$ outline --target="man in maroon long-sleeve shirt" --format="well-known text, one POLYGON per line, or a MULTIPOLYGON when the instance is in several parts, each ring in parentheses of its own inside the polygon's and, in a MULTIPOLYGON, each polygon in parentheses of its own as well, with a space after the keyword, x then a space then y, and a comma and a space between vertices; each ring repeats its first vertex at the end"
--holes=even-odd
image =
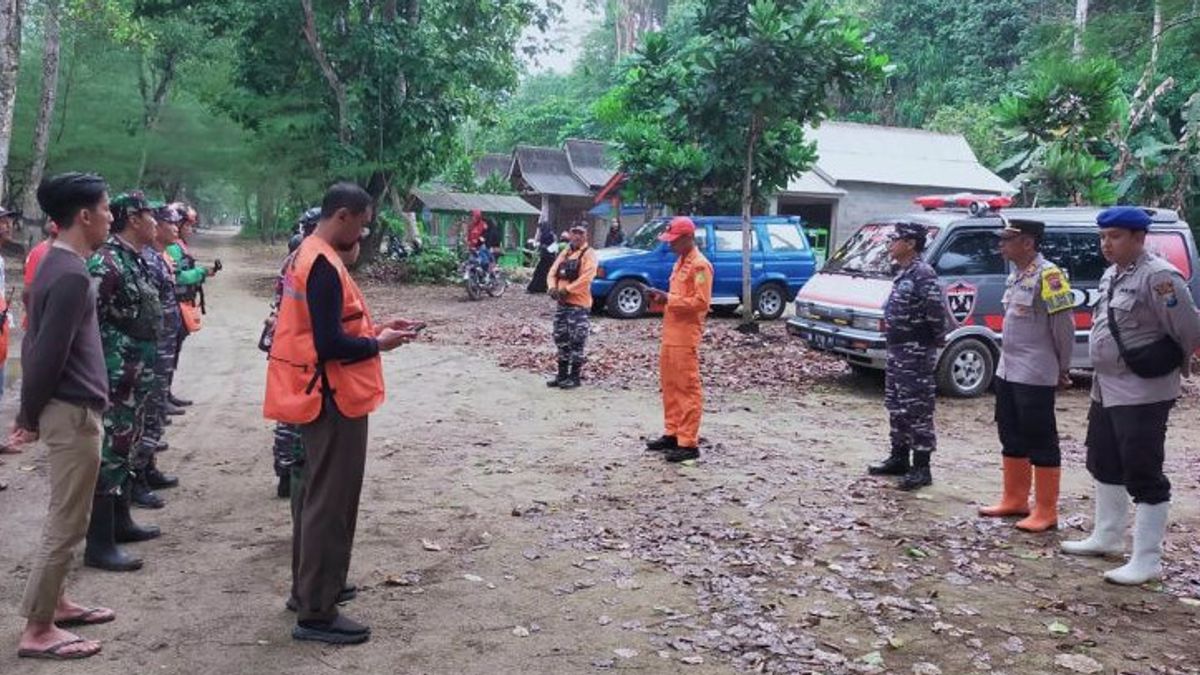
POLYGON ((18 654, 24 658, 85 659, 101 651, 100 643, 84 639, 62 628, 109 622, 116 617, 110 609, 85 607, 67 600, 62 590, 75 548, 87 532, 94 488, 98 473, 103 432, 101 415, 107 404, 108 382, 96 311, 96 293, 84 262, 106 239, 111 221, 105 181, 95 175, 65 174, 46 179, 36 195, 43 211, 59 225, 60 234, 40 265, 29 294, 29 326, 22 347, 23 382, 21 406, 10 442, 28 443, 40 438, 48 450, 50 503, 39 550, 27 584, 21 611, 28 621, 21 636, 18 654))

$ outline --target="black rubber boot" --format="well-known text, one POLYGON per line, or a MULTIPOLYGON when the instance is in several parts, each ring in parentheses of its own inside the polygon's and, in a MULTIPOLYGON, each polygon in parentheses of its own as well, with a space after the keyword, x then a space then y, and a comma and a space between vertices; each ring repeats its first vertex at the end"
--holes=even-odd
POLYGON ((161 534, 160 528, 154 526, 143 527, 136 524, 132 518, 130 504, 130 493, 128 483, 121 496, 116 498, 114 504, 114 539, 116 543, 134 543, 158 538, 161 534))
POLYGON ((567 377, 560 383, 559 387, 564 390, 568 390, 578 388, 581 384, 580 374, 581 368, 581 364, 571 364, 568 369, 567 377))
POLYGON ((283 499, 291 497, 291 478, 289 474, 278 478, 277 493, 277 498, 283 499))
POLYGON ((155 465, 153 460, 144 473, 145 479, 147 486, 153 490, 169 489, 179 485, 179 479, 174 476, 163 474, 155 465))
POLYGON ((126 487, 130 490, 132 502, 138 506, 143 508, 154 509, 160 509, 166 506, 166 502, 153 491, 146 481, 144 472, 135 477, 131 483, 127 483, 126 487))
POLYGON ((143 564, 142 559, 126 555, 115 543, 115 504, 117 497, 109 495, 94 497, 92 513, 87 534, 84 561, 85 566, 116 572, 133 571, 140 569, 143 564))
POLYGON ((163 409, 163 413, 168 416, 181 416, 185 414, 185 409, 180 406, 172 404, 168 402, 168 403, 163 409))
POLYGON ((678 447, 677 437, 664 435, 659 438, 646 443, 646 451, 661 452, 674 449, 678 447))
POLYGON ((558 363, 558 371, 556 377, 546 383, 548 387, 555 388, 561 387, 569 375, 569 362, 561 360, 558 363))
POLYGON ((188 407, 193 405, 193 401, 178 398, 173 394, 168 394, 168 402, 178 407, 188 407))
POLYGON ((904 491, 913 491, 933 484, 930 467, 930 452, 914 452, 913 465, 900 482, 898 488, 904 491))
POLYGON ((873 465, 868 467, 868 471, 869 475, 882 476, 904 476, 909 472, 910 466, 909 451, 905 449, 900 450, 893 449, 891 455, 880 464, 873 465))

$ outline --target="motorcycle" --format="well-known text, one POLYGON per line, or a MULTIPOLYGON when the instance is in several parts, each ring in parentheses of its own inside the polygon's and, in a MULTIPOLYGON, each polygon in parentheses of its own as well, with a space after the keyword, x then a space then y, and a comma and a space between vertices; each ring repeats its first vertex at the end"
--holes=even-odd
POLYGON ((475 255, 469 255, 460 268, 460 272, 470 300, 475 301, 481 299, 484 293, 492 297, 499 297, 503 295, 509 284, 506 274, 498 267, 490 273, 487 266, 475 255))

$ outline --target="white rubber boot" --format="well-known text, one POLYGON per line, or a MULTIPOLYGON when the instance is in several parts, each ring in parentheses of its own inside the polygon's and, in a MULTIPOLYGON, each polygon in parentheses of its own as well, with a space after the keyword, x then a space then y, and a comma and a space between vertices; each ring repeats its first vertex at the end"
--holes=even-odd
POLYGON ((1106 484, 1097 482, 1095 493, 1095 513, 1092 533, 1085 539, 1078 541, 1065 541, 1061 543, 1061 549, 1064 553, 1076 555, 1097 556, 1119 554, 1124 551, 1124 536, 1128 514, 1130 499, 1124 486, 1106 484))
POLYGON ((1104 574, 1105 580, 1115 584, 1126 585, 1138 585, 1161 578, 1162 547, 1167 525, 1169 501, 1157 504, 1138 504, 1136 509, 1132 555, 1126 565, 1104 574))

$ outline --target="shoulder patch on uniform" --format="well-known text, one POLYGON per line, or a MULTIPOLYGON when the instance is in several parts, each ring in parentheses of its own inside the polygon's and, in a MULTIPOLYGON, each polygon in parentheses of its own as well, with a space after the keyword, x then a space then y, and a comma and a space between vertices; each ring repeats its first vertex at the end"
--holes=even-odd
POLYGON ((1048 312, 1053 314, 1070 309, 1074 306, 1074 298, 1069 283, 1061 270, 1054 266, 1044 269, 1041 276, 1042 284, 1042 299, 1046 303, 1048 312))
POLYGON ((696 272, 694 279, 698 282, 701 283, 706 283, 708 278, 707 271, 705 270, 700 270, 696 272))
POLYGON ((1173 295, 1175 291, 1173 283, 1169 280, 1158 283, 1154 286, 1154 290, 1157 295, 1162 296, 1173 295))

